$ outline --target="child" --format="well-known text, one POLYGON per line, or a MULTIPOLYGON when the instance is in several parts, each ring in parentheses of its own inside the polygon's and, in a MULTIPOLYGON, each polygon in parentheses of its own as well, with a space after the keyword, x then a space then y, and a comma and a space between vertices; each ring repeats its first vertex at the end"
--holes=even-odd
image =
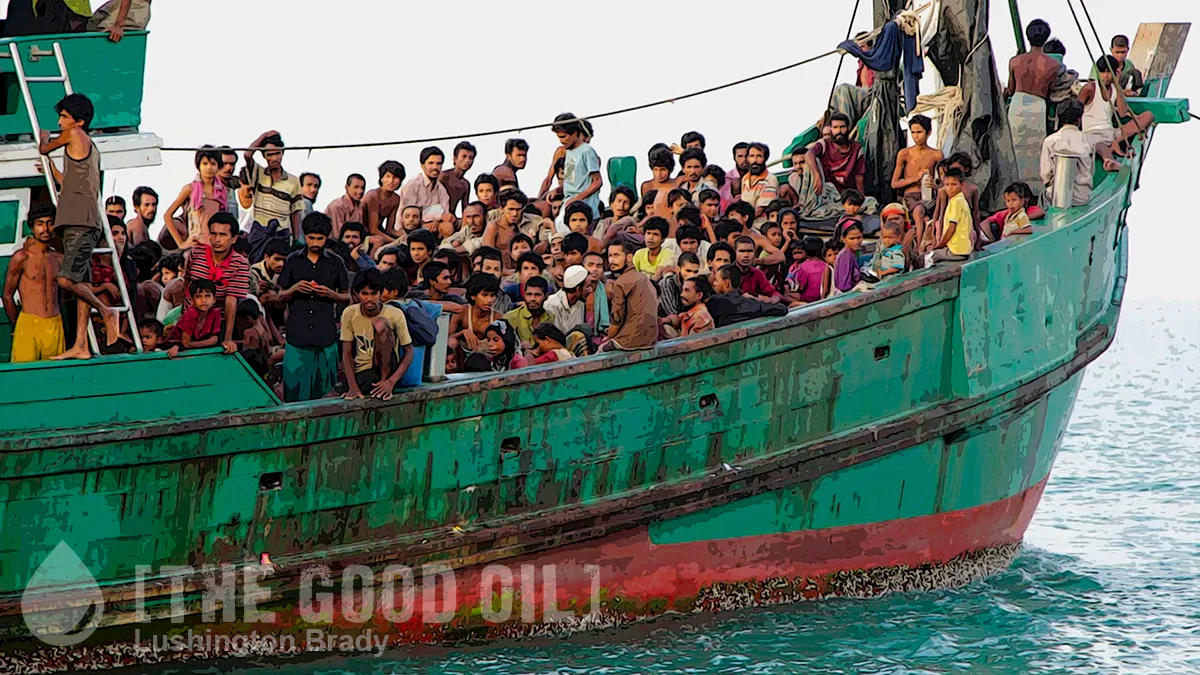
POLYGON ((1014 235, 1032 234, 1031 220, 1044 218, 1044 211, 1035 204, 1029 205, 1033 198, 1032 192, 1026 183, 1016 182, 1006 188, 1004 194, 1005 204, 1007 208, 996 213, 984 221, 982 229, 996 240, 1014 235))
POLYGON ((793 261, 787 277, 787 283, 793 304, 798 305, 818 301, 827 296, 830 286, 832 274, 831 267, 824 261, 823 256, 825 246, 819 238, 810 236, 800 240, 794 240, 789 246, 789 254, 793 261))
POLYGON ((835 242, 831 240, 823 245, 822 256, 825 263, 832 270, 835 265, 837 256, 843 248, 842 242, 835 242))
POLYGON ((208 220, 213 214, 227 210, 228 196, 226 187, 222 181, 216 179, 217 173, 222 164, 220 153, 214 149, 203 149, 196 153, 194 162, 198 172, 196 178, 182 188, 178 196, 163 213, 164 223, 181 251, 198 243, 208 244, 208 220), (179 208, 183 208, 188 228, 185 236, 177 230, 174 217, 179 208))
POLYGON ((871 273, 880 280, 890 275, 902 273, 906 270, 906 257, 902 241, 903 235, 903 226, 892 219, 883 223, 881 227, 880 238, 870 265, 871 273))
POLYGON ((173 329, 170 342, 174 343, 168 351, 168 358, 175 358, 181 349, 195 349, 216 346, 220 341, 222 319, 220 310, 214 310, 216 288, 212 281, 199 279, 191 282, 188 289, 193 301, 192 306, 184 310, 177 325, 173 329))
POLYGON ((163 340, 164 332, 164 327, 162 323, 155 319, 145 319, 138 324, 138 329, 142 347, 144 352, 151 352, 162 351, 158 344, 163 340))
POLYGON ((533 365, 563 361, 575 358, 574 353, 565 347, 566 338, 560 329, 552 323, 543 323, 533 329, 533 339, 538 357, 533 360, 533 365))
POLYGON ((159 273, 161 282, 164 287, 174 279, 183 277, 184 273, 184 258, 181 254, 175 253, 162 256, 159 266, 159 273))
POLYGON ((863 290, 860 286, 862 279, 858 261, 858 254, 863 242, 863 229, 861 224, 856 222, 849 222, 844 229, 842 242, 844 246, 835 259, 833 278, 835 288, 841 293, 846 293, 855 290, 863 290))
POLYGON ((852 189, 848 189, 843 196, 843 207, 845 211, 845 215, 841 218, 835 228, 832 240, 840 242, 843 238, 847 229, 851 224, 856 223, 862 226, 862 219, 859 214, 866 198, 856 190, 852 189))
POLYGON ((562 113, 556 117, 552 130, 565 150, 565 167, 562 182, 564 200, 559 211, 573 203, 580 202, 588 205, 593 221, 600 216, 599 207, 599 192, 603 184, 600 159, 597 153, 588 143, 593 135, 591 125, 585 121, 580 120, 572 113, 562 113))
POLYGON ((968 258, 973 249, 972 237, 974 228, 971 214, 972 210, 963 190, 964 172, 956 167, 951 167, 946 170, 943 188, 948 199, 942 220, 941 233, 933 250, 926 255, 926 267, 932 266, 935 262, 946 261, 962 261, 968 258))

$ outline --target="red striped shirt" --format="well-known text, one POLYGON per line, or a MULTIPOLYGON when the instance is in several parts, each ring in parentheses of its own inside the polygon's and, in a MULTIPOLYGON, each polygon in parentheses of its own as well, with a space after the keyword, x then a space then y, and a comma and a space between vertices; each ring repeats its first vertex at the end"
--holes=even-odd
MULTIPOLYGON (((231 251, 224 261, 216 263, 211 247, 206 244, 196 244, 189 251, 185 277, 189 288, 192 281, 203 279, 212 281, 216 288, 216 307, 221 308, 228 294, 240 299, 247 297, 250 293, 252 277, 248 260, 240 254, 231 251)), ((185 307, 191 307, 190 291, 185 296, 185 307)))

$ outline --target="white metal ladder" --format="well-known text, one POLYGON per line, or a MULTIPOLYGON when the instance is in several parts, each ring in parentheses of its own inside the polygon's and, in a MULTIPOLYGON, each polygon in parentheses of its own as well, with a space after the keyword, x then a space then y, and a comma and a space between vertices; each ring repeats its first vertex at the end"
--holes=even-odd
MULTIPOLYGON (((14 41, 9 46, 18 81, 29 116, 35 144, 39 142, 41 130, 29 85, 31 83, 62 83, 66 95, 74 94, 60 44, 54 41, 52 54, 56 60, 59 75, 27 77, 18 44, 14 41)), ((97 205, 106 246, 94 249, 93 254, 109 254, 121 297, 122 306, 112 308, 127 317, 130 335, 137 351, 141 353, 142 349, 133 303, 126 285, 123 269, 119 260, 103 203, 103 197, 99 196, 97 205)), ((42 154, 41 162, 53 204, 58 205, 58 191, 51 168, 51 158, 42 154)), ((88 333, 91 349, 96 354, 100 353, 93 322, 88 322, 88 333)), ((31 62, 50 55, 31 45, 30 50, 31 62)), ((93 307, 91 313, 98 312, 93 307)), ((64 162, 66 157, 64 149, 64 162)))

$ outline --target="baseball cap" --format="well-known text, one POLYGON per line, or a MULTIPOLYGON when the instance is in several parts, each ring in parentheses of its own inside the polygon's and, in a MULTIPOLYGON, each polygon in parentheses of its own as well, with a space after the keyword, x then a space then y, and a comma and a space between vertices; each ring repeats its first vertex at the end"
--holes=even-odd
POLYGON ((588 277, 588 272, 583 266, 577 265, 572 265, 565 270, 563 280, 563 287, 566 289, 574 289, 581 285, 588 277))

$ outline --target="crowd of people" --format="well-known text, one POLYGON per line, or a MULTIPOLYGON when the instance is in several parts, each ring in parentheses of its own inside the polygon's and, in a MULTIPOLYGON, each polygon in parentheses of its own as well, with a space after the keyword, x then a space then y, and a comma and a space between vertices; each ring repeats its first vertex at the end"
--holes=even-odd
MULTIPOLYGON (((178 189, 164 209, 154 188, 138 186, 128 202, 114 194, 98 213, 98 152, 86 133, 94 110, 88 98, 73 94, 58 104, 61 135, 42 138, 42 153, 66 147, 64 169, 52 168, 62 190, 58 209, 39 203, 28 214, 32 235, 11 262, 3 302, 15 325, 13 361, 87 357, 86 326, 96 327, 102 353, 130 351, 135 330, 145 351, 179 352, 209 346, 240 353, 289 402, 334 396, 386 398, 425 367, 421 357, 437 338, 437 313, 449 315, 447 373, 501 372, 603 352, 650 349, 661 340, 685 337, 854 292, 925 266, 965 260, 989 243, 1033 232, 1031 221, 1043 216, 1034 187, 1020 181, 1005 189, 1003 211, 983 215, 969 155, 943 153, 927 144, 934 123, 920 114, 907 119, 911 143, 896 156, 891 184, 901 200, 881 207, 864 189, 866 159, 846 114, 828 114, 819 141, 789 149, 790 170, 779 177, 768 170, 772 150, 763 142, 738 142, 726 168, 711 160, 704 135, 691 130, 676 144, 655 144, 646 155, 652 177, 638 185, 607 186, 588 121, 563 112, 551 126, 558 146, 539 186, 524 176, 530 144, 520 137, 506 140, 502 162, 469 180, 478 153, 472 143, 422 148, 414 175, 398 160, 383 161, 374 173, 347 175, 341 194, 321 210, 315 208, 324 184, 319 174, 284 170, 285 143, 274 129, 260 135, 241 156, 229 148, 206 146, 195 154, 196 178, 178 189), (58 291, 78 298, 73 345, 66 350, 58 291), (831 232, 822 236, 809 226, 814 198, 836 219, 831 232), (100 245, 100 216, 108 219, 120 265, 92 250, 100 245), (879 212, 875 241, 866 241, 866 218, 879 212), (130 295, 131 314, 113 310, 122 304, 121 281, 130 295)), ((1122 61, 1099 62, 1097 80, 1057 110, 1063 130, 1045 139, 1051 167, 1056 153, 1086 149, 1063 135, 1103 101, 1124 102, 1111 83, 1122 61)), ((1127 151, 1128 126, 1103 130, 1095 113, 1085 130, 1089 148, 1104 142, 1115 157, 1127 151)), ((1050 77, 1047 64, 1023 66, 1024 55, 1013 61, 1015 91, 1031 89, 1029 70, 1050 77)), ((1040 27, 1030 25, 1035 51, 1045 46, 1040 27)))

